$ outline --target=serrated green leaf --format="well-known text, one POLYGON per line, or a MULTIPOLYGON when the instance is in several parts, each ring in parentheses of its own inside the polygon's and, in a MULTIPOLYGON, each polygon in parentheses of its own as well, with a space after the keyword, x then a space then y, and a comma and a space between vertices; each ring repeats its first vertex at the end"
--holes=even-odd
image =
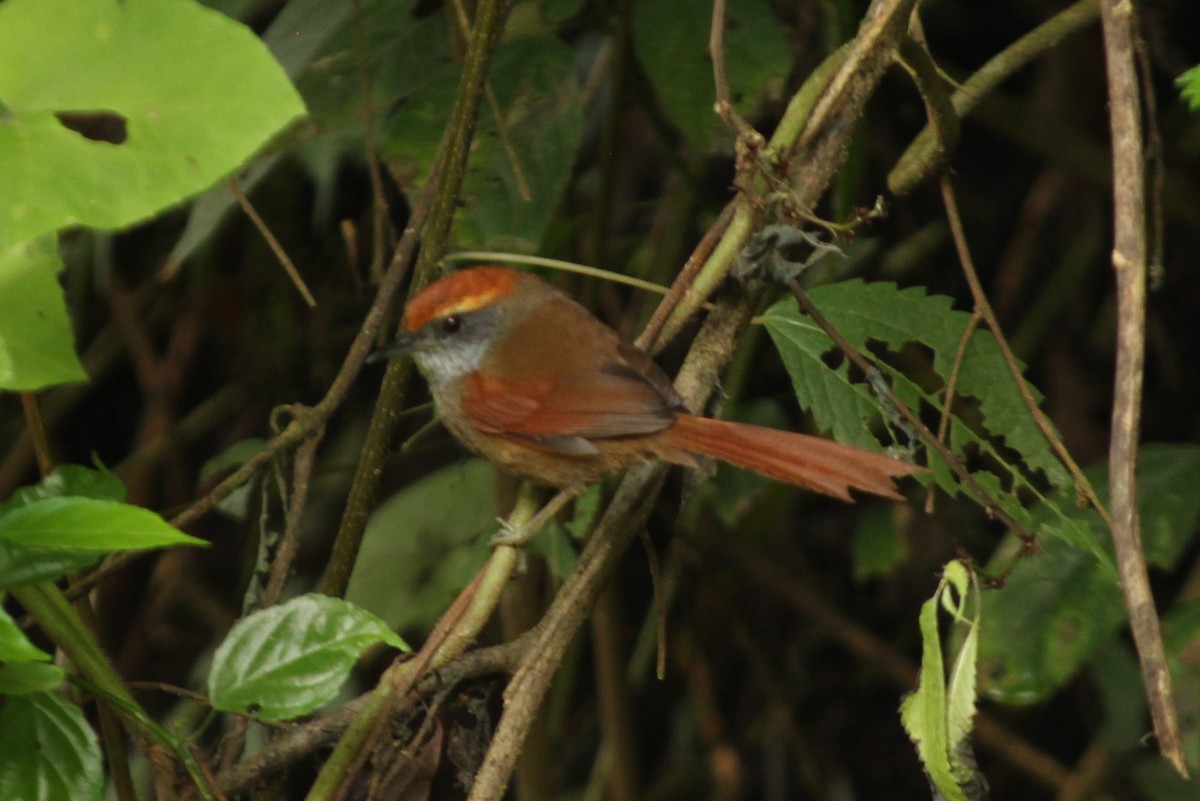
POLYGON ((49 692, 61 686, 65 680, 66 673, 55 665, 38 662, 22 662, 18 663, 0 665, 0 695, 19 695, 40 692, 49 692))
POLYGON ((56 693, 42 692, 9 697, 0 710, 0 752, 5 756, 0 761, 0 798, 24 801, 100 801, 103 784, 103 770, 98 740, 79 707, 68 702, 56 693))
POLYGON ((254 714, 266 720, 290 719, 313 711, 332 701, 364 649, 380 641, 407 651, 408 645, 378 617, 344 600, 311 593, 251 614, 236 623, 214 654, 208 681, 209 695, 215 709, 254 714))
MULTIPOLYGON (((997 472, 979 471, 972 476, 1010 516, 1031 532, 1061 538, 1090 551, 1115 583, 1116 573, 1110 554, 1089 529, 1074 522, 1060 496, 1045 491, 1067 486, 1070 480, 1032 418, 990 332, 976 329, 968 342, 961 365, 948 441, 954 453, 985 457, 997 472), (1048 511, 1035 523, 1029 512, 1030 507, 1048 511)), ((869 344, 882 344, 895 351, 914 342, 928 348, 941 385, 921 386, 883 361, 876 361, 899 398, 912 408, 944 408, 942 392, 971 315, 953 310, 949 298, 927 295, 921 288, 899 289, 889 283, 866 284, 857 280, 815 288, 808 296, 857 350, 867 352, 869 344)), ((769 308, 763 321, 779 351, 802 407, 811 410, 818 426, 839 441, 879 450, 871 425, 881 422, 880 404, 867 385, 850 381, 850 370, 833 343, 815 323, 799 314, 790 297, 769 308), (832 355, 841 361, 833 369, 822 360, 832 355)), ((937 486, 953 496, 964 492, 955 475, 933 458, 931 476, 937 486)))
MULTIPOLYGON (((632 27, 634 52, 647 73, 665 113, 699 151, 731 147, 732 137, 712 109, 716 98, 708 46, 711 23, 711 6, 700 7, 686 0, 643 0, 633 5, 632 27)), ((731 0, 726 9, 725 42, 726 68, 735 105, 743 115, 753 115, 761 99, 779 91, 790 69, 791 60, 780 23, 765 0, 731 0)))
POLYGON ((0 210, 0 245, 6 245, 76 224, 116 229, 137 223, 203 189, 235 169, 277 131, 304 113, 302 101, 257 37, 244 25, 194 3, 177 0, 92 0, 8 0, 0 5, 0 93, 7 111, 0 123, 0 184, 6 188, 0 210), (91 140, 62 124, 56 113, 103 113, 125 131, 115 142, 91 140))
POLYGON ((16 663, 23 662, 46 661, 52 656, 33 645, 4 609, 0 607, 0 662, 16 663))
POLYGON ((0 516, 0 541, 23 545, 108 551, 145 549, 176 545, 208 545, 204 541, 185 534, 172 527, 156 514, 143 508, 111 501, 77 497, 42 498, 0 516))
POLYGON ((0 247, 0 389, 31 391, 58 384, 86 380, 87 376, 75 352, 73 334, 62 290, 57 280, 57 274, 62 268, 54 237, 46 236, 0 247))

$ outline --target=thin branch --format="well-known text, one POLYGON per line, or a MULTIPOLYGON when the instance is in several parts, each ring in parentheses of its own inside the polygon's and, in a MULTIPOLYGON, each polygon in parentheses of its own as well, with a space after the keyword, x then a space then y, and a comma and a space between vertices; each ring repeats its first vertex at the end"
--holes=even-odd
POLYGON ((1107 72, 1113 164, 1114 234, 1112 261, 1116 277, 1117 307, 1117 347, 1109 466, 1110 496, 1113 509, 1111 527, 1123 593, 1160 750, 1180 775, 1187 777, 1188 772, 1159 622, 1150 589, 1139 529, 1136 473, 1144 365, 1146 245, 1145 171, 1142 130, 1142 109, 1135 63, 1134 7, 1131 0, 1100 0, 1107 72))
POLYGON ((39 472, 42 477, 48 476, 54 470, 54 463, 38 403, 36 394, 32 392, 20 392, 20 398, 26 422, 26 429, 29 433, 39 468, 39 472))
POLYGON ((971 293, 976 312, 982 315, 992 333, 1011 376, 1035 423, 1043 436, 1072 476, 1078 494, 1086 498, 1108 525, 1112 526, 1109 514, 1085 475, 1054 430, 1053 425, 1035 399, 979 279, 970 253, 952 184, 948 176, 943 176, 940 181, 940 188, 949 226, 963 273, 971 293))
POLYGON ((737 110, 730 89, 726 67, 724 40, 724 33, 726 25, 726 0, 714 0, 711 21, 708 47, 713 69, 716 100, 714 110, 740 142, 757 142, 761 145, 765 141, 762 135, 748 123, 737 110))
POLYGON ((230 176, 227 180, 228 186, 246 214, 270 248, 306 303, 310 308, 316 306, 316 301, 294 264, 278 240, 254 207, 236 179, 230 176))

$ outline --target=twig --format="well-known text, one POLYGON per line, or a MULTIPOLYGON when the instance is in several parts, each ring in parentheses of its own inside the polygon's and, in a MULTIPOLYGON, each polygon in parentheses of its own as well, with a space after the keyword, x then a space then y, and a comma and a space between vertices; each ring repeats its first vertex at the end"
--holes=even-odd
POLYGON ((977 312, 982 315, 994 337, 1003 359, 1020 394, 1042 435, 1071 474, 1078 494, 1086 498, 1109 526, 1111 522, 1108 512, 1083 472, 1053 429, 1053 425, 1041 409, 1033 395, 979 280, 966 239, 950 177, 944 176, 940 180, 942 199, 957 254, 977 312))
POLYGON ((765 141, 761 134, 748 123, 737 110, 734 104, 727 75, 724 42, 724 34, 726 22, 726 0, 714 0, 711 21, 708 48, 713 67, 714 83, 716 98, 714 109, 737 138, 738 142, 756 142, 761 144, 765 141))
POLYGON ((29 433, 39 468, 39 472, 42 477, 48 476, 54 470, 54 463, 41 414, 37 401, 36 393, 31 392, 20 392, 20 398, 26 422, 26 429, 29 433))
MULTIPOLYGON (((990 60, 967 80, 951 99, 958 119, 963 119, 1004 80, 1068 36, 1093 23, 1099 13, 1096 0, 1079 0, 1075 4, 1063 10, 1015 42, 990 60)), ((888 175, 887 182, 889 190, 897 195, 906 195, 926 179, 937 174, 942 165, 936 137, 931 123, 916 137, 888 175)))
POLYGON ((294 459, 291 493, 285 515, 285 529, 271 566, 270 576, 262 600, 262 607, 270 607, 278 602, 299 548, 300 530, 307 502, 316 452, 322 438, 323 429, 319 429, 299 446, 294 459))
MULTIPOLYGON (((496 123, 498 137, 512 168, 520 197, 526 203, 531 202, 533 198, 524 170, 512 139, 508 123, 490 80, 484 83, 484 90, 489 109, 496 123)), ((462 0, 454 0, 453 5, 460 32, 464 38, 470 39, 471 25, 462 0)))
POLYGON ((1135 67, 1133 5, 1130 0, 1100 0, 1107 71, 1113 163, 1114 234, 1112 261, 1116 276, 1117 306, 1117 345, 1109 467, 1110 495, 1113 511, 1111 526, 1123 593, 1160 750, 1180 775, 1187 777, 1188 772, 1158 620, 1150 589, 1139 529, 1136 471, 1144 363, 1146 246, 1145 172, 1141 118, 1142 110, 1135 67))
POLYGON ((309 307, 316 307, 316 301, 294 264, 273 233, 258 213, 242 189, 235 177, 229 177, 227 181, 228 186, 248 217, 260 233, 309 307))
POLYGON ((363 140, 372 200, 372 245, 369 275, 372 282, 378 282, 382 276, 388 216, 388 205, 383 188, 382 172, 380 168, 378 140, 375 124, 375 114, 364 27, 362 0, 352 0, 351 14, 355 59, 355 68, 361 102, 360 112, 363 124, 363 140))

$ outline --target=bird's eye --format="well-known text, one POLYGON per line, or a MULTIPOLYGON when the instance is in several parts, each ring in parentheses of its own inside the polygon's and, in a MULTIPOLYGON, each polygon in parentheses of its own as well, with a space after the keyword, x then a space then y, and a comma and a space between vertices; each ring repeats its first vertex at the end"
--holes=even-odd
POLYGON ((441 320, 441 328, 444 333, 451 334, 457 333, 462 327, 463 319, 460 315, 450 315, 441 320))

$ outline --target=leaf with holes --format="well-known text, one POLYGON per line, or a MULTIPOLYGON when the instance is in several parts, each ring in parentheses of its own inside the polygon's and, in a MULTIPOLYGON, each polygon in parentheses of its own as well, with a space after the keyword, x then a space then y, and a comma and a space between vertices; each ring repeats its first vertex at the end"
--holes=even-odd
POLYGON ((0 248, 74 224, 116 229, 138 222, 204 189, 235 169, 283 127, 304 113, 303 103, 280 67, 252 31, 234 20, 198 4, 176 0, 90 0, 8 0, 0 5, 0 93, 5 109, 0 119, 0 248))

